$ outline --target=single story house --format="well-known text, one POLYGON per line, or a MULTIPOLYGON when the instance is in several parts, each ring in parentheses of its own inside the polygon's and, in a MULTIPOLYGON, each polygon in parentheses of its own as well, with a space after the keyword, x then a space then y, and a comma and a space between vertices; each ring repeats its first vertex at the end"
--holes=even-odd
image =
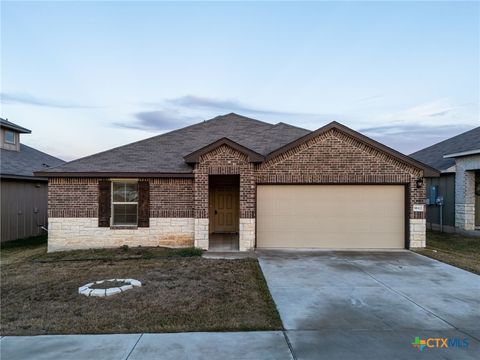
POLYGON ((80 159, 36 173, 49 178, 49 251, 97 247, 136 246, 194 246, 206 249, 237 249, 242 251, 263 248, 399 249, 425 246, 425 188, 422 178, 440 175, 436 170, 373 140, 336 122, 331 123, 313 132, 283 123, 271 124, 231 113, 164 134, 80 159))
POLYGON ((411 154, 410 156, 440 171, 440 177, 426 178, 428 203, 427 208, 427 224, 429 228, 451 232, 456 231, 466 231, 476 233, 480 228, 480 126, 476 128, 443 141, 411 154), (436 200, 439 196, 444 200, 441 208, 436 200))
POLYGON ((47 189, 48 179, 44 177, 38 177, 33 174, 34 171, 45 169, 49 167, 61 165, 64 161, 20 143, 20 134, 30 134, 30 130, 13 123, 5 119, 0 118, 0 177, 1 199, 1 226, 0 237, 2 242, 39 235, 43 231, 41 227, 47 227, 47 207, 48 193, 47 189))

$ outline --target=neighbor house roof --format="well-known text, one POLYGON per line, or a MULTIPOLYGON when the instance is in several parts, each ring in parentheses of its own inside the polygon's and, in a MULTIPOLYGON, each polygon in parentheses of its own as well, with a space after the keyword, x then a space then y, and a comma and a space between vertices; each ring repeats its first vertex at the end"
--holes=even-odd
POLYGON ((64 161, 20 143, 20 151, 16 151, 0 149, 0 176, 3 178, 30 178, 35 177, 34 172, 36 171, 40 171, 66 163, 64 161))
POLYGON ((467 152, 480 149, 480 126, 471 130, 458 135, 433 145, 418 151, 409 156, 413 158, 441 171, 447 170, 455 164, 455 159, 452 157, 445 158, 444 155, 467 152))
POLYGON ((10 129, 20 133, 31 133, 31 130, 25 128, 11 122, 6 119, 0 118, 0 126, 6 128, 10 129))
POLYGON ((338 123, 333 122, 314 132, 283 123, 272 124, 231 113, 174 131, 73 161, 57 167, 38 172, 37 174, 50 177, 61 176, 86 176, 90 177, 99 176, 131 176, 138 174, 145 176, 162 176, 167 177, 182 176, 193 176, 193 170, 191 164, 197 162, 199 157, 205 153, 221 145, 227 145, 247 155, 252 162, 261 162, 290 148, 308 140, 312 137, 335 128, 396 158, 417 168, 422 169, 431 176, 439 176, 435 170, 386 146, 374 141, 338 123))

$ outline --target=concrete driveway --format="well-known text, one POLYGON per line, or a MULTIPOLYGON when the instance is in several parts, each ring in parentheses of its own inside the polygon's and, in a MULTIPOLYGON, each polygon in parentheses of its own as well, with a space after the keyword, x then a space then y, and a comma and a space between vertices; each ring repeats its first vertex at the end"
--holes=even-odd
POLYGON ((418 357, 424 359, 480 359, 480 276, 459 269, 408 251, 376 252, 300 252, 261 251, 259 255, 259 261, 284 325, 286 338, 296 359, 409 359, 418 357), (424 348, 421 352, 411 345, 416 336, 421 339, 434 338, 444 338, 466 340, 469 347, 424 348))

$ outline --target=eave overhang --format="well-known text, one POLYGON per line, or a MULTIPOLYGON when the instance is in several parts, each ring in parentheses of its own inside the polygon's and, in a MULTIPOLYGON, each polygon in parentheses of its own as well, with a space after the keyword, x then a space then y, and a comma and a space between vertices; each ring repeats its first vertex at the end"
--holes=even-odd
POLYGON ((193 178, 195 174, 191 173, 174 173, 136 172, 35 172, 34 175, 47 178, 193 178))

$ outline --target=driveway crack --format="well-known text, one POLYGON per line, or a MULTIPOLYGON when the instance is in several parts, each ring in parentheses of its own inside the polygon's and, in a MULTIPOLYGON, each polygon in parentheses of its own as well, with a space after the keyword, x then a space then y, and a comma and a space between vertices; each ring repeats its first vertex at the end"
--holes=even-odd
POLYGON ((294 352, 293 347, 291 344, 290 340, 287 333, 287 330, 283 329, 282 331, 286 342, 293 359, 293 360, 297 360, 297 358, 294 352))
POLYGON ((128 360, 132 353, 136 347, 138 343, 143 336, 143 333, 142 333, 137 340, 131 350, 127 356, 125 360, 128 360))

